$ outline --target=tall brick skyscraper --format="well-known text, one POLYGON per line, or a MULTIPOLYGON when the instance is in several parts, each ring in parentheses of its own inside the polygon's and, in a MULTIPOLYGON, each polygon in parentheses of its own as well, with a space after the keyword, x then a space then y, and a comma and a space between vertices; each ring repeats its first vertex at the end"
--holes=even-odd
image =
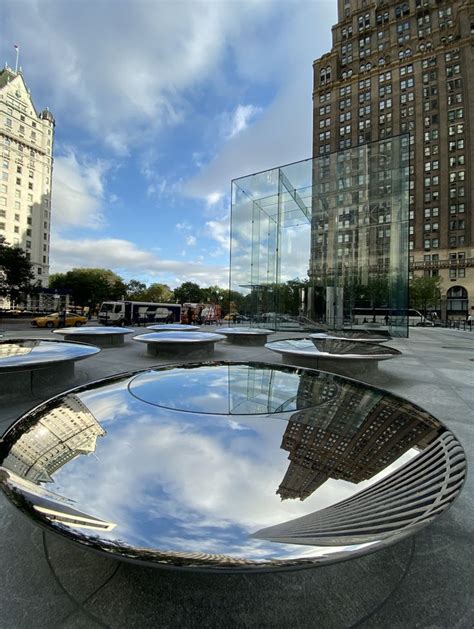
POLYGON ((410 272, 414 275, 439 275, 442 279, 442 316, 461 318, 474 311, 474 226, 472 206, 474 191, 473 161, 474 139, 474 0, 408 0, 404 2, 389 0, 338 0, 338 23, 332 28, 333 50, 314 62, 314 106, 313 157, 317 157, 376 140, 382 140, 404 133, 410 133, 410 272))

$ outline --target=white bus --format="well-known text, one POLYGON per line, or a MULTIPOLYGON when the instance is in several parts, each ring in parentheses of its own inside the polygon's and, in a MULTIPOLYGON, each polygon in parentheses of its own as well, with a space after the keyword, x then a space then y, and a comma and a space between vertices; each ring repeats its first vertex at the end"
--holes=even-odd
POLYGON ((98 322, 104 325, 114 325, 118 326, 129 325, 144 325, 150 323, 181 323, 181 306, 178 304, 130 301, 108 301, 102 303, 98 315, 98 322))
POLYGON ((414 309, 401 309, 377 308, 354 308, 352 311, 352 323, 356 324, 369 323, 387 324, 387 315, 391 324, 403 324, 408 317, 408 326, 418 326, 433 325, 432 321, 427 319, 422 313, 414 309))

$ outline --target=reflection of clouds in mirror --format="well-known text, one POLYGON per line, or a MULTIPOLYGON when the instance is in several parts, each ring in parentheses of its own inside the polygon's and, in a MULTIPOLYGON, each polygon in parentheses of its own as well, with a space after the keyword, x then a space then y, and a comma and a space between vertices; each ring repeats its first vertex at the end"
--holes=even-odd
MULTIPOLYGON (((101 464, 94 465, 91 461, 77 460, 74 466, 62 468, 55 476, 59 493, 74 497, 78 504, 87 504, 90 511, 120 524, 115 533, 120 537, 127 531, 127 541, 136 543, 137 521, 141 522, 140 537, 157 543, 163 531, 159 520, 173 518, 173 529, 193 530, 191 534, 206 537, 210 530, 243 528, 241 535, 247 535, 252 529, 270 525, 310 512, 317 506, 311 499, 302 510, 299 502, 281 502, 275 491, 288 465, 286 453, 279 448, 283 425, 278 421, 280 429, 276 432, 269 423, 241 421, 244 431, 238 431, 240 436, 231 440, 223 427, 212 423, 205 428, 192 423, 175 425, 173 420, 163 419, 164 425, 156 426, 153 417, 141 415, 137 423, 125 424, 113 441, 102 440, 99 444, 96 454, 101 464), (124 496, 134 497, 132 502, 124 501, 124 496), (139 453, 131 444, 140 444, 139 453)), ((341 491, 333 487, 319 495, 317 503, 325 506, 350 495, 352 490, 341 491)), ((187 537, 188 548, 193 538, 187 537)))
POLYGON ((275 352, 300 355, 306 355, 317 358, 353 358, 369 359, 370 358, 379 360, 388 359, 400 355, 400 351, 390 347, 368 342, 362 343, 350 340, 326 338, 328 339, 288 339, 277 341, 272 341, 266 344, 267 348, 275 352))
POLYGON ((36 340, 10 339, 7 341, 0 341, 0 368, 10 368, 25 366, 51 363, 69 360, 78 360, 99 352, 99 348, 90 345, 52 340, 36 340))
POLYGON ((282 367, 278 369, 262 368, 255 362, 251 367, 242 364, 222 365, 210 365, 196 369, 191 367, 166 370, 149 371, 138 375, 131 381, 129 388, 132 394, 143 401, 160 406, 188 412, 244 414, 289 412, 296 409, 320 404, 330 398, 337 396, 338 386, 330 376, 297 374, 282 367))

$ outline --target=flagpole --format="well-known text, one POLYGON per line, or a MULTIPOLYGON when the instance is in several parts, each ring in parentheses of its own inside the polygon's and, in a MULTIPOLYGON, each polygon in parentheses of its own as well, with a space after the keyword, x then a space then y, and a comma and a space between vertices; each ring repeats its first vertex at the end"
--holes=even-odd
POLYGON ((15 74, 19 73, 18 72, 18 68, 19 54, 19 47, 20 46, 16 45, 14 47, 16 50, 16 57, 15 74))

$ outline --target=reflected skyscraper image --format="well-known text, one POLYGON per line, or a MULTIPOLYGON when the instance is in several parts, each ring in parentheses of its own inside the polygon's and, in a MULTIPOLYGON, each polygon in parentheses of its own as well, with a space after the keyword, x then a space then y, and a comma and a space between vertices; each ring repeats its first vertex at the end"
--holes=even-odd
POLYGON ((330 478, 356 483, 371 478, 391 464, 412 447, 421 450, 437 437, 438 432, 436 423, 429 414, 421 411, 414 412, 411 404, 403 404, 376 390, 367 390, 349 381, 339 385, 340 393, 336 403, 297 412, 289 422, 282 439, 281 448, 289 452, 290 464, 277 491, 282 500, 299 498, 305 500, 330 478))
POLYGON ((95 452, 98 437, 103 437, 106 433, 94 416, 76 395, 67 395, 62 400, 61 404, 49 410, 46 414, 42 416, 38 423, 17 441, 3 463, 5 467, 20 476, 33 483, 52 482, 54 473, 77 456, 91 454, 95 452))
POLYGON ((4 342, 0 343, 0 358, 8 358, 18 356, 23 356, 29 354, 32 350, 32 348, 38 345, 38 341, 30 340, 28 341, 22 341, 21 343, 9 342, 4 342))
POLYGON ((2 463, 1 472, 8 489, 17 499, 30 501, 34 510, 47 520, 60 524, 85 529, 101 531, 113 530, 115 524, 96 517, 77 508, 74 502, 58 493, 49 489, 47 485, 54 485, 54 475, 64 466, 81 455, 91 455, 95 453, 97 440, 107 434, 90 411, 76 395, 66 395, 59 405, 48 410, 41 418, 38 423, 27 431, 14 445, 2 463))

